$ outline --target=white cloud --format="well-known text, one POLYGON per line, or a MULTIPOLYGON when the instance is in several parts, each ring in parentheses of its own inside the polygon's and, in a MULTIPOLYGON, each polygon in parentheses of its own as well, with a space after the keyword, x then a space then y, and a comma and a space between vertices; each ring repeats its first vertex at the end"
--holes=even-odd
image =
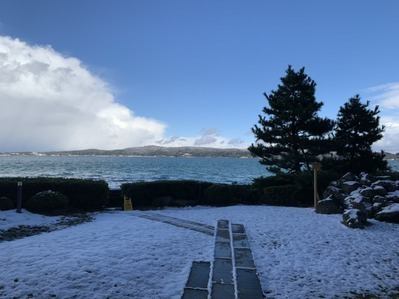
POLYGON ((65 57, 48 46, 33 46, 17 39, 0 36, 0 151, 44 150, 65 149, 97 148, 110 149, 151 144, 160 139, 164 138, 165 125, 159 121, 135 115, 133 111, 117 102, 110 88, 105 81, 94 75, 77 59, 72 57, 65 57))
POLYGON ((399 82, 391 83, 377 86, 367 89, 374 104, 378 104, 381 108, 381 123, 385 126, 385 130, 383 139, 379 141, 375 144, 375 149, 380 149, 384 150, 388 152, 399 152, 399 82))
POLYGON ((220 135, 216 129, 211 128, 202 130, 198 136, 190 137, 179 137, 175 136, 170 138, 166 138, 162 139, 157 142, 158 145, 174 147, 179 146, 199 146, 206 147, 229 148, 246 148, 249 144, 238 138, 229 139, 220 135))

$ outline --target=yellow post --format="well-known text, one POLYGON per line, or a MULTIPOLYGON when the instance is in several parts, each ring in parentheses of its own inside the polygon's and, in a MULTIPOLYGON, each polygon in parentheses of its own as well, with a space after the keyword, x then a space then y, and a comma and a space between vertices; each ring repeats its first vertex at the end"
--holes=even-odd
POLYGON ((317 173, 321 168, 321 163, 317 162, 315 162, 311 165, 313 166, 314 174, 314 208, 316 209, 319 200, 319 196, 317 186, 317 173))
POLYGON ((124 211, 129 211, 133 210, 132 203, 131 199, 129 197, 125 196, 124 197, 124 211))

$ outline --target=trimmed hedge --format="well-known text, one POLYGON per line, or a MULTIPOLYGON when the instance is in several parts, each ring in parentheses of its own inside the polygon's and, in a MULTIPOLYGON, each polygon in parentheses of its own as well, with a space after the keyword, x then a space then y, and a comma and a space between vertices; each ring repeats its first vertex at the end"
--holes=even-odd
POLYGON ((69 209, 76 210, 82 210, 89 211, 102 209, 107 204, 109 193, 109 189, 106 181, 83 179, 53 178, 45 178, 39 177, 37 178, 0 178, 0 196, 5 196, 11 198, 15 205, 16 201, 17 181, 23 181, 22 194, 22 204, 23 208, 27 200, 37 193, 48 190, 58 191, 68 197, 69 201, 69 209))
POLYGON ((14 208, 14 204, 12 200, 10 198, 3 196, 1 197, 0 198, 0 211, 10 210, 14 208))
POLYGON ((258 192, 253 189, 251 185, 226 184, 222 184, 206 182, 180 180, 172 180, 168 181, 160 181, 146 182, 128 183, 122 184, 121 189, 122 195, 117 205, 114 201, 113 206, 123 206, 123 201, 122 197, 126 196, 132 199, 133 208, 154 207, 177 206, 179 207, 184 206, 204 205, 217 206, 222 206, 238 204, 252 204, 258 201, 258 192))
POLYGON ((31 198, 27 201, 25 205, 27 210, 35 213, 39 213, 51 215, 61 214, 65 212, 68 207, 68 198, 60 192, 57 192, 50 190, 46 191, 43 191, 36 194, 31 198))

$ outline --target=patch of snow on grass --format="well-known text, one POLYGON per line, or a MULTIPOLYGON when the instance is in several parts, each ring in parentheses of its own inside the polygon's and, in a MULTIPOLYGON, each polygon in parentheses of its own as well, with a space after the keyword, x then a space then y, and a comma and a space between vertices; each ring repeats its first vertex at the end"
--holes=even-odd
POLYGON ((46 216, 38 214, 31 213, 26 210, 22 210, 22 213, 18 213, 14 210, 8 210, 6 211, 0 211, 0 230, 4 230, 21 225, 38 226, 51 224, 56 222, 61 218, 57 216, 46 216))
POLYGON ((223 208, 199 208, 166 210, 160 213, 172 216, 212 224, 218 219, 229 219, 234 223, 243 223, 246 228, 263 288, 269 298, 327 298, 353 296, 350 292, 365 293, 373 293, 384 299, 386 293, 399 287, 399 250, 398 246, 399 234, 399 225, 370 220, 372 225, 363 230, 356 230, 348 228, 341 224, 341 215, 328 215, 316 214, 313 209, 260 206, 235 206, 223 208))
POLYGON ((50 298, 55 295, 60 298, 180 298, 193 260, 211 260, 213 251, 213 238, 197 232, 139 218, 133 215, 137 212, 99 213, 94 221, 65 229, 9 242, 0 243, 0 264, 3 270, 0 274, 0 298, 16 298, 50 298))

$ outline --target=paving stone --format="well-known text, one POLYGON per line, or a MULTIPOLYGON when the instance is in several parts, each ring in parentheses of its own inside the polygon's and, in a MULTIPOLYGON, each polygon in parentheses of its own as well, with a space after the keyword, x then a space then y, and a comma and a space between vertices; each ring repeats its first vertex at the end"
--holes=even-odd
POLYGON ((208 299, 208 292, 207 290, 203 290, 195 289, 185 288, 182 296, 181 299, 208 299))
POLYGON ((233 284, 233 274, 232 261, 231 259, 227 259, 215 258, 214 261, 213 265, 213 269, 212 282, 217 283, 233 284))
POLYGON ((235 266, 238 267, 251 268, 255 268, 255 266, 252 255, 251 250, 248 248, 236 248, 234 249, 235 261, 235 266))
POLYGON ((217 228, 220 229, 229 229, 229 221, 227 220, 218 220, 217 224, 217 228))
POLYGON ((201 262, 193 261, 192 265, 186 287, 193 288, 200 288, 207 289, 208 285, 210 270, 210 262, 201 262))
POLYGON ((250 247, 249 244, 246 234, 233 234, 233 246, 236 247, 241 247, 248 248, 250 247))
POLYGON ((225 229, 218 229, 216 232, 216 242, 230 242, 230 234, 229 230, 225 229))
POLYGON ((235 294, 234 285, 230 284, 221 284, 215 283, 212 285, 211 298, 212 299, 233 299, 235 298, 235 294))
POLYGON ((238 299, 262 299, 264 298, 260 282, 255 269, 236 269, 237 283, 238 299))
POLYGON ((226 242, 215 242, 214 253, 214 257, 217 258, 231 258, 231 250, 230 243, 226 242))
POLYGON ((233 235, 235 233, 244 234, 245 232, 245 230, 244 225, 240 224, 232 224, 232 231, 233 235))

